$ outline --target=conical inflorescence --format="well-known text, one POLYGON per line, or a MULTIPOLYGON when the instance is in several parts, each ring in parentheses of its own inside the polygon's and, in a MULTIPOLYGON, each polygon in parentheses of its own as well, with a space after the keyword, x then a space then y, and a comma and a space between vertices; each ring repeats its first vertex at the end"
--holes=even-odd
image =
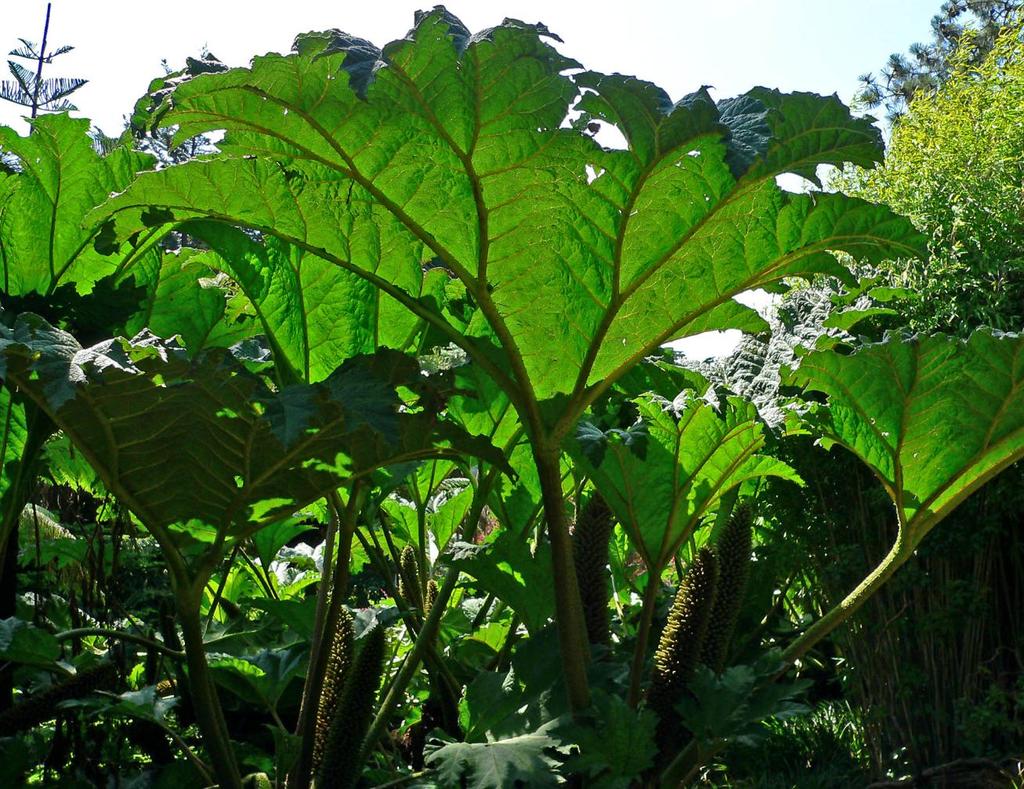
POLYGON ((406 544, 400 555, 398 579, 398 589, 400 595, 410 607, 419 610, 423 610, 423 600, 419 565, 414 547, 406 544))
POLYGON ((574 563, 582 602, 588 639, 591 644, 607 644, 610 640, 610 626, 608 606, 608 577, 609 545, 613 524, 612 512, 600 494, 594 493, 580 511, 577 517, 573 534, 574 563))
POLYGON ((718 562, 713 552, 705 547, 700 550, 680 584, 655 654, 651 683, 647 697, 647 704, 659 717, 657 737, 661 750, 666 750, 671 741, 676 739, 680 728, 674 706, 682 697, 700 658, 714 603, 718 573, 718 562))
POLYGON ((427 580, 425 601, 424 608, 424 615, 428 616, 436 603, 439 592, 439 587, 434 579, 427 580))
POLYGON ((342 693, 334 710, 324 746, 322 760, 316 774, 317 789, 349 789, 357 784, 361 771, 364 741, 372 721, 378 688, 381 681, 385 647, 385 632, 378 624, 367 633, 348 673, 342 693))
POLYGON ((331 723, 332 717, 344 688, 354 653, 354 631, 352 615, 343 605, 340 610, 336 628, 330 636, 326 668, 317 711, 312 760, 314 774, 322 762, 324 749, 331 723))
POLYGON ((749 505, 741 504, 735 508, 727 522, 715 546, 715 554, 718 564, 718 576, 715 599, 702 651, 701 662, 717 673, 724 670, 733 633, 742 604, 750 569, 752 554, 753 532, 752 528, 753 512, 749 505))
POLYGON ((106 661, 79 671, 75 674, 55 683, 45 690, 35 693, 20 701, 0 715, 0 736, 11 736, 19 732, 24 731, 56 717, 59 711, 57 706, 60 702, 82 698, 97 690, 110 688, 117 681, 117 669, 113 663, 106 661))

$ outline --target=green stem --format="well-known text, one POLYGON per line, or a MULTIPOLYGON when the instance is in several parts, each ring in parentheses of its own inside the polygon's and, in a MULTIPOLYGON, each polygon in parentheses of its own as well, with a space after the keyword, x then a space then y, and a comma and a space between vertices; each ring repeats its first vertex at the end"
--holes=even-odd
POLYGON ((432 644, 439 629, 440 621, 449 600, 458 582, 459 570, 450 567, 444 578, 434 605, 424 621, 411 650, 407 654, 384 699, 367 735, 364 747, 369 747, 381 737, 392 713, 397 707, 407 686, 418 669, 428 649, 432 644))
POLYGON ((186 758, 200 774, 204 781, 209 785, 213 785, 214 781, 213 775, 208 766, 198 757, 181 736, 166 724, 160 721, 154 721, 171 739, 182 752, 186 758))
MULTIPOLYGON (((423 612, 413 610, 409 604, 401 595, 392 578, 391 570, 378 546, 370 545, 360 533, 360 539, 367 553, 376 567, 383 581, 385 589, 399 610, 412 640, 417 639, 423 627, 423 612)), ((442 695, 450 710, 457 711, 461 685, 436 649, 436 644, 432 641, 426 645, 423 655, 423 662, 442 695)), ((395 568, 401 573, 400 556, 390 534, 388 521, 382 509, 380 522, 395 568)), ((388 687, 398 678, 397 673, 388 687)), ((421 589, 421 594, 425 595, 425 590, 421 589)))
MULTIPOLYGON (((27 431, 26 440, 17 463, 5 464, 5 457, 0 457, 0 474, 6 475, 9 470, 8 465, 13 466, 13 474, 0 501, 0 618, 12 617, 16 614, 18 555, 18 532, 21 514, 33 491, 36 478, 36 469, 45 443, 56 429, 52 421, 43 411, 30 402, 26 402, 24 407, 27 431)), ((0 668, 0 710, 8 709, 12 705, 14 686, 12 665, 8 664, 0 668)), ((6 444, 10 430, 11 410, 16 406, 9 396, 5 433, 0 439, 6 444)))
POLYGON ((496 600, 496 596, 492 593, 488 594, 471 624, 471 631, 475 631, 483 625, 492 606, 496 600))
POLYGON ((658 786, 662 789, 680 789, 692 785, 698 771, 703 764, 721 751, 725 747, 725 742, 721 740, 715 741, 703 749, 698 740, 694 739, 686 746, 661 775, 658 781, 658 786))
POLYGON ((209 608, 204 630, 208 630, 214 620, 216 610, 220 604, 236 556, 241 546, 241 542, 238 542, 234 547, 224 567, 223 575, 214 594, 209 608))
MULTIPOLYGON (((14 473, 0 502, 3 517, 0 521, 0 573, 5 566, 7 547, 12 535, 18 527, 20 516, 28 500, 36 476, 35 471, 45 443, 57 428, 46 414, 31 402, 24 402, 27 430, 26 441, 14 469, 14 473)), ((13 399, 8 401, 8 409, 14 407, 13 399)), ((6 475, 9 469, 2 467, 0 472, 6 475)), ((4 460, 0 457, 0 466, 4 466, 4 460)))
POLYGON ((660 585, 660 578, 649 570, 647 584, 644 589, 642 606, 633 658, 630 671, 630 685, 628 699, 628 704, 634 708, 638 705, 640 698, 641 681, 643 672, 652 622, 656 604, 658 589, 660 585))
POLYGON ((545 516, 551 549, 553 578, 555 593, 556 622, 564 677, 571 711, 575 714, 587 708, 590 702, 587 668, 590 658, 589 645, 586 634, 584 614, 575 569, 572 544, 562 491, 560 464, 561 453, 557 446, 541 446, 534 435, 534 458, 539 475, 545 516))
POLYGON ((784 651, 782 657, 787 664, 791 664, 848 619, 884 585, 913 552, 913 542, 907 538, 905 531, 901 528, 891 550, 863 581, 840 602, 809 628, 784 651))
POLYGON ((182 660, 186 653, 169 647, 165 644, 137 634, 109 629, 93 627, 86 627, 69 630, 56 634, 55 638, 59 641, 67 640, 90 636, 102 637, 111 640, 117 640, 130 642, 153 649, 174 660, 182 660))
POLYGON ((241 777, 235 756, 231 745, 226 723, 206 657, 199 610, 204 581, 190 584, 188 578, 175 578, 175 594, 178 610, 179 623, 182 629, 188 670, 189 690, 198 725, 221 789, 242 789, 241 777))

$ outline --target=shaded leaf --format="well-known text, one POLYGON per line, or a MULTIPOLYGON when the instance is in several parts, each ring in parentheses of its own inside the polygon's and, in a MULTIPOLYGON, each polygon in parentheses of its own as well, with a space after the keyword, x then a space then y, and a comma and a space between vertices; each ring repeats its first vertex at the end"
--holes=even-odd
POLYGON ((14 616, 0 621, 0 660, 36 665, 48 666, 60 657, 59 641, 50 633, 14 616))
POLYGON ((582 772, 591 777, 587 785, 611 789, 628 789, 644 770, 652 766, 657 750, 654 739, 657 719, 653 712, 646 708, 635 709, 630 707, 624 699, 595 691, 591 713, 581 723, 571 722, 559 730, 560 735, 580 748, 567 765, 575 772, 582 772))
POLYGON ((143 332, 132 340, 119 338, 83 349, 72 336, 50 326, 36 316, 23 315, 11 330, 0 326, 0 379, 21 389, 55 420, 100 474, 107 488, 119 495, 150 529, 196 520, 215 528, 248 532, 293 513, 349 477, 368 474, 381 465, 449 453, 490 445, 442 424, 429 412, 399 413, 394 386, 409 375, 419 378, 415 365, 379 357, 351 360, 321 384, 272 391, 262 379, 246 371, 225 349, 212 349, 190 360, 180 346, 143 332), (435 448, 435 432, 445 433, 437 443, 451 448, 435 448))
POLYGON ((451 565, 473 577, 481 588, 495 595, 515 610, 532 634, 541 629, 554 611, 554 592, 550 569, 549 549, 547 545, 540 546, 534 555, 524 541, 511 531, 502 530, 491 543, 479 546, 466 543, 455 543, 446 558, 451 565))

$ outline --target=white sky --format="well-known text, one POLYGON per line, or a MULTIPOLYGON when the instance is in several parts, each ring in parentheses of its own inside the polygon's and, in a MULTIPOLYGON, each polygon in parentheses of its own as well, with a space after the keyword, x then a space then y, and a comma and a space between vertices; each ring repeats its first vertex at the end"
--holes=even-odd
MULTIPOLYGON (((929 22, 941 0, 631 0, 627 2, 604 0, 450 0, 446 6, 474 31, 500 23, 504 16, 543 23, 565 40, 561 50, 592 70, 633 74, 657 83, 675 99, 707 83, 721 96, 736 95, 755 85, 838 94, 847 101, 853 96, 859 74, 880 68, 890 53, 929 38, 929 22)), ((404 35, 411 25, 414 10, 430 8, 430 0, 302 0, 131 2, 127 0, 53 0, 48 48, 71 43, 76 50, 55 60, 43 76, 78 76, 91 80, 72 97, 80 112, 109 134, 120 133, 123 119, 153 77, 161 75, 161 58, 177 67, 205 46, 228 65, 245 65, 253 55, 288 50, 296 33, 336 27, 380 45, 404 35)), ((0 14, 0 52, 15 48, 19 37, 39 43, 46 6, 45 0, 7 0, 0 14)), ((0 123, 28 131, 17 106, 0 101, 0 123)), ((736 337, 727 337, 715 342, 703 337, 696 354, 728 352, 736 337)))

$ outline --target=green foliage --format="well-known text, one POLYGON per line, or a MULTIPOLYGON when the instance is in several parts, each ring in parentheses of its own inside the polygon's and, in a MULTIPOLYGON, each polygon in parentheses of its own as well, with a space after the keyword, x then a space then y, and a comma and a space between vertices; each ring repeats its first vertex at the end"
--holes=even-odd
POLYGON ((1022 18, 1018 18, 985 46, 982 39, 967 35, 949 62, 949 74, 937 91, 918 97, 895 129, 884 165, 872 171, 849 173, 835 184, 852 194, 885 203, 909 217, 929 236, 930 255, 924 260, 900 259, 883 267, 893 284, 911 289, 917 296, 901 305, 909 314, 909 324, 914 331, 939 329, 963 335, 982 325, 1013 332, 1022 325, 1024 296, 1024 216, 1021 212, 1021 184, 1024 179, 1024 41, 1020 37, 1022 18))
POLYGON ((456 542, 448 556, 450 564, 474 578, 483 590, 497 595, 517 612, 531 633, 536 633, 545 625, 553 612, 553 592, 547 546, 539 546, 536 553, 532 553, 529 546, 515 535, 503 530, 492 541, 480 546, 456 542))
POLYGON ((897 53, 891 55, 878 80, 871 72, 861 77, 862 88, 854 101, 869 108, 884 106, 890 121, 903 120, 909 104, 922 99, 949 80, 965 47, 972 50, 967 62, 976 67, 993 48, 1000 33, 1013 24, 1022 6, 1020 0, 944 0, 939 13, 931 19, 932 42, 915 44, 910 47, 909 56, 897 53))
MULTIPOLYGON (((579 65, 550 47, 547 29, 510 20, 476 37, 442 8, 419 16, 410 35, 381 49, 341 33, 302 35, 291 55, 256 58, 250 68, 198 76, 180 84, 153 117, 178 127, 178 139, 225 129, 221 156, 144 175, 90 218, 104 221, 104 237, 125 244, 151 226, 171 222, 218 247, 216 224, 244 225, 263 247, 254 258, 273 254, 276 244, 319 257, 346 273, 346 304, 336 309, 336 321, 352 317, 376 340, 377 308, 404 307, 441 343, 456 344, 508 397, 531 440, 522 450, 536 468, 550 540, 556 621, 571 701, 577 711, 588 704, 586 635, 561 487, 560 449, 587 407, 666 340, 722 328, 762 329, 764 321, 732 296, 791 277, 846 273, 831 252, 842 251, 871 260, 918 253, 921 239, 911 226, 881 207, 839 195, 795 195, 780 190, 775 176, 789 171, 815 180, 818 166, 848 162, 868 167, 880 158, 880 139, 869 120, 853 119, 837 99, 759 89, 716 104, 705 89, 674 103, 657 87, 633 78, 576 71, 579 65), (625 151, 601 148, 587 129, 603 123, 617 127, 628 143, 625 151), (439 269, 446 303, 431 295, 427 273, 439 269)), ((653 567, 660 568, 671 551, 658 550, 653 567)))
MULTIPOLYGON (((920 253, 924 237, 887 208, 839 194, 790 194, 775 183, 787 171, 814 180, 820 164, 871 166, 882 155, 878 131, 831 98, 758 89, 716 103, 704 89, 673 103, 661 89, 631 77, 591 73, 557 51, 546 28, 510 21, 476 36, 441 8, 384 49, 336 31, 299 37, 291 54, 256 58, 249 69, 226 70, 211 56, 157 82, 136 109, 135 125, 178 127, 177 140, 227 130, 209 156, 140 174, 153 160, 118 149, 104 157, 84 148, 84 126, 65 117, 41 119, 28 139, 0 131, 0 146, 18 159, 0 179, 0 260, 6 273, 0 343, 5 462, 15 460, 24 492, 80 541, 81 590, 47 576, 50 548, 24 551, 19 583, 38 605, 35 627, 12 625, 5 648, 19 680, 59 657, 58 644, 123 656, 128 692, 87 702, 113 720, 146 722, 160 731, 129 752, 89 759, 91 738, 54 736, 54 770, 145 761, 168 762, 166 733, 202 782, 237 789, 244 780, 353 787, 372 754, 372 781, 388 783, 428 768, 440 786, 546 785, 580 780, 607 787, 669 778, 652 768, 675 764, 688 729, 701 758, 791 708, 792 689, 752 657, 722 673, 695 669, 701 657, 721 669, 751 553, 749 526, 729 525, 716 553, 701 549, 679 588, 655 657, 648 705, 637 708, 664 569, 697 546, 698 529, 770 478, 800 482, 792 468, 767 451, 769 430, 755 406, 654 355, 665 341, 723 327, 763 333, 770 326, 733 296, 828 273, 859 294, 842 251, 871 264, 920 253), (338 605, 357 613, 326 634, 318 665, 306 666, 307 643, 338 605), (385 626, 403 619, 404 601, 423 612, 395 629, 387 693, 375 710, 385 659, 385 626), (62 435, 43 451, 47 483, 37 487, 29 462, 53 429, 62 435), (594 127, 615 126, 627 145, 607 150, 594 137, 594 127), (570 536, 566 504, 593 492, 570 536), (140 617, 128 587, 152 591, 140 617), (644 590, 640 622, 627 602, 644 590), (457 741, 427 746, 436 729, 457 741), (362 649, 351 658, 353 633, 365 632, 362 649)), ((933 497, 934 519, 1023 451, 1016 440, 1016 338, 986 337, 945 356, 941 340, 810 354, 791 381, 830 396, 807 419, 862 454, 899 495, 904 520, 927 529, 917 497, 947 483, 913 449, 955 476, 956 491, 933 497), (931 416, 969 405, 991 418, 955 421, 956 441, 931 416), (934 377, 915 389, 884 390, 886 364, 911 381, 919 369, 934 377)), ((876 307, 859 303, 814 327, 840 337, 876 307)), ((791 634, 751 631, 748 654, 791 634)))
POLYGON ((659 747, 664 753, 680 737, 676 704, 683 699, 689 682, 698 663, 714 605, 718 575, 718 563, 713 551, 704 547, 697 554, 685 577, 681 581, 654 656, 654 666, 646 703, 659 717, 658 735, 659 747))
POLYGON ((598 789, 628 789, 638 777, 653 765, 656 749, 654 741, 657 722, 655 715, 647 708, 633 709, 622 698, 595 691, 592 713, 584 722, 567 725, 562 731, 564 737, 579 748, 568 761, 568 767, 575 773, 588 776, 586 785, 598 789))
POLYGON ((662 571, 707 513, 714 510, 720 498, 743 482, 770 476, 801 482, 788 465, 759 451, 765 446, 765 430, 752 404, 732 396, 717 404, 685 390, 672 403, 654 395, 641 398, 637 405, 642 423, 634 429, 635 439, 623 440, 613 430, 607 433, 583 423, 572 451, 631 538, 633 545, 656 575, 662 571))
POLYGON ((33 121, 31 134, 22 138, 11 128, 0 127, 0 151, 16 157, 18 173, 0 177, 0 262, 5 298, 35 292, 49 295, 63 282, 70 282, 83 293, 102 277, 126 271, 137 259, 156 254, 151 245, 165 228, 154 228, 141 235, 125 253, 106 257, 93 250, 92 241, 97 231, 96 223, 83 222, 85 215, 115 192, 124 189, 137 172, 151 165, 151 158, 122 147, 105 156, 97 155, 88 136, 89 122, 62 115, 40 117, 33 121))
POLYGON ((7 464, 15 462, 21 456, 27 436, 27 428, 24 407, 13 399, 11 392, 5 387, 0 392, 0 463, 3 467, 0 477, 0 496, 4 495, 15 475, 14 467, 8 469, 7 464))
POLYGON ((812 713, 767 721, 760 736, 754 742, 738 744, 729 751, 728 785, 747 787, 751 789, 791 789, 797 787, 812 789, 858 789, 868 784, 871 779, 862 723, 856 710, 844 702, 830 702, 817 706, 812 713))
POLYGON ((702 649, 701 662, 719 674, 725 666, 734 629, 743 601, 747 581, 751 568, 753 542, 752 525, 753 514, 749 504, 743 503, 735 508, 718 538, 714 548, 719 570, 714 605, 702 649))
POLYGON ((362 645, 353 662, 338 702, 332 713, 330 726, 323 748, 323 759, 316 773, 317 786, 346 789, 357 784, 365 755, 364 740, 371 722, 378 688, 381 681, 385 644, 385 629, 378 624, 363 636, 362 645))
POLYGON ((576 519, 573 535, 575 567, 578 579, 586 624, 588 639, 592 644, 608 644, 610 639, 610 623, 608 605, 609 592, 608 583, 609 543, 614 522, 611 511, 598 493, 594 493, 580 509, 576 519))
MULTIPOLYGON (((583 406, 586 390, 601 391, 666 339, 733 325, 761 325, 730 296, 782 277, 841 270, 825 250, 838 249, 877 260, 893 254, 914 254, 920 240, 911 228, 879 207, 841 197, 783 194, 773 177, 784 171, 813 175, 816 165, 849 161, 868 166, 881 155, 877 133, 868 122, 851 118, 836 100, 759 89, 717 106, 704 91, 673 105, 653 84, 590 72, 570 78, 563 72, 576 65, 545 43, 545 29, 509 22, 473 40, 454 18, 436 13, 421 16, 411 37, 380 50, 383 65, 353 84, 345 60, 352 45, 325 37, 303 38, 297 54, 257 58, 251 68, 196 77, 176 89, 161 122, 180 124, 179 137, 225 128, 224 158, 174 167, 140 178, 100 214, 116 217, 122 239, 145 226, 140 214, 161 205, 160 217, 179 221, 203 217, 239 222, 317 254, 396 300, 462 347, 509 391, 521 413, 539 419, 531 402, 573 392, 583 406), (477 311, 464 334, 423 297, 419 261, 434 259, 462 282, 477 311), (603 150, 585 133, 585 124, 561 127, 581 88, 585 121, 616 124, 630 143, 630 150, 603 150), (568 314, 575 315, 573 332, 562 331, 568 314)), ((578 405, 565 415, 570 425, 581 412, 578 405)))
POLYGON ((717 674, 706 666, 698 666, 687 685, 688 692, 676 705, 676 711, 687 728, 702 742, 721 740, 750 744, 756 741, 762 732, 761 724, 769 719, 779 721, 808 712, 808 707, 796 700, 812 685, 808 679, 791 682, 772 682, 784 667, 777 652, 765 653, 754 665, 737 665, 717 674))
POLYGON ((336 485, 341 475, 369 472, 401 446, 413 458, 426 448, 416 444, 429 437, 429 414, 398 416, 396 396, 388 393, 388 383, 361 365, 350 365, 324 384, 272 392, 258 376, 252 375, 227 353, 217 350, 190 360, 177 344, 142 334, 134 340, 118 339, 83 350, 71 336, 32 316, 21 316, 12 329, 0 328, 0 376, 19 387, 57 420, 101 474, 107 487, 122 496, 151 528, 197 519, 219 528, 246 531, 295 511, 336 485), (206 457, 204 465, 195 464, 194 457, 206 457))
POLYGON ((40 666, 51 666, 60 656, 60 648, 58 642, 50 632, 15 617, 0 620, 0 659, 14 662, 40 666))

